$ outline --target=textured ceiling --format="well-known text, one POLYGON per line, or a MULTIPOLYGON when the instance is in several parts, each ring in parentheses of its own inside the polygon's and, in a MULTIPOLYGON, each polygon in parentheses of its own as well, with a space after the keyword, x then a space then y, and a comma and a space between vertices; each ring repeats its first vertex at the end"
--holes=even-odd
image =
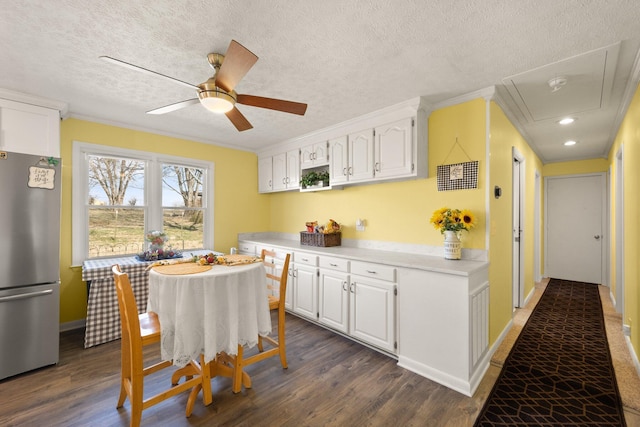
POLYGON ((376 2, 335 0, 295 2, 289 0, 253 1, 170 0, 138 1, 110 0, 2 1, 0 9, 0 88, 67 102, 70 116, 137 128, 255 151, 421 95, 433 106, 454 97, 497 85, 499 90, 509 78, 620 42, 606 117, 593 116, 577 122, 600 122, 600 136, 585 153, 579 143, 571 152, 561 145, 553 120, 531 123, 507 90, 501 92, 506 104, 513 109, 511 116, 545 162, 605 156, 630 82, 637 83, 636 58, 640 41, 640 8, 635 1, 479 0, 475 1, 425 0, 376 2), (151 109, 194 97, 190 88, 100 61, 101 54, 113 57, 198 85, 213 74, 206 60, 207 52, 225 52, 231 39, 237 40, 261 58, 235 89, 243 93, 309 103, 305 117, 245 106, 238 107, 255 128, 239 134, 225 116, 214 115, 198 105, 160 116, 144 114, 151 109))

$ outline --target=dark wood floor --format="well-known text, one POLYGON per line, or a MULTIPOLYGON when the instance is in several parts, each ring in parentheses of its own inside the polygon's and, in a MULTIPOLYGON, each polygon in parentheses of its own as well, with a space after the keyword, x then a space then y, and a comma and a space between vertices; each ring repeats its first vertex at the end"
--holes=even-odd
MULTIPOLYGON (((190 419, 184 416, 187 394, 180 395, 144 411, 141 426, 212 426, 216 425, 257 426, 471 426, 498 374, 498 368, 491 367, 474 396, 470 398, 397 366, 395 360, 292 315, 287 315, 287 342, 289 369, 283 370, 276 356, 247 368, 253 380, 253 388, 233 395, 229 378, 212 379, 214 401, 208 408, 203 405, 200 395, 190 419)), ((83 330, 61 333, 60 364, 21 375, 0 382, 0 426, 129 426, 129 402, 120 410, 115 408, 119 388, 120 342, 116 341, 88 349, 83 349, 83 330)), ((146 396, 156 388, 167 386, 170 369, 147 378, 146 396)), ((144 352, 150 361, 159 351, 159 347, 152 346, 144 352)))

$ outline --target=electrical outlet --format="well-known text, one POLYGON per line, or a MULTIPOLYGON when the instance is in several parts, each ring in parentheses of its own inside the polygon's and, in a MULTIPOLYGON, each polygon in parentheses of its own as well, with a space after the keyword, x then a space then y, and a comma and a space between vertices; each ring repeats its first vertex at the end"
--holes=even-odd
POLYGON ((365 220, 361 219, 357 219, 356 222, 356 231, 365 231, 365 220))

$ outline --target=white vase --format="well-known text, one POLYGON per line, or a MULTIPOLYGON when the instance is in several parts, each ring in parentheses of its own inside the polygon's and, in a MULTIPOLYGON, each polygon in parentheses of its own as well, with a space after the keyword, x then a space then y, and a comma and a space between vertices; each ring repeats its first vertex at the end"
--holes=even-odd
POLYGON ((455 231, 444 231, 445 240, 444 241, 444 258, 446 259, 457 260, 461 259, 461 242, 458 235, 455 231))

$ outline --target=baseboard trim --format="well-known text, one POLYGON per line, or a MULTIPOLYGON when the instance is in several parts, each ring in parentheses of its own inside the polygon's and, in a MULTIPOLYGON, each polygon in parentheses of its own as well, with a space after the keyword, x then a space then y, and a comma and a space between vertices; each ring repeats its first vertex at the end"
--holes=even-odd
POLYGON ((483 366, 479 364, 476 374, 472 376, 471 382, 438 370, 409 358, 401 356, 398 357, 398 366, 408 370, 438 383, 466 396, 471 397, 475 391, 488 368, 488 363, 483 358, 483 366))
POLYGON ((86 327, 86 319, 81 319, 73 321, 62 323, 60 325, 59 331, 62 332, 74 330, 78 329, 82 329, 86 327))
POLYGON ((630 337, 626 336, 624 336, 627 346, 634 365, 639 376, 640 376, 640 362, 634 348, 630 339, 630 337))

